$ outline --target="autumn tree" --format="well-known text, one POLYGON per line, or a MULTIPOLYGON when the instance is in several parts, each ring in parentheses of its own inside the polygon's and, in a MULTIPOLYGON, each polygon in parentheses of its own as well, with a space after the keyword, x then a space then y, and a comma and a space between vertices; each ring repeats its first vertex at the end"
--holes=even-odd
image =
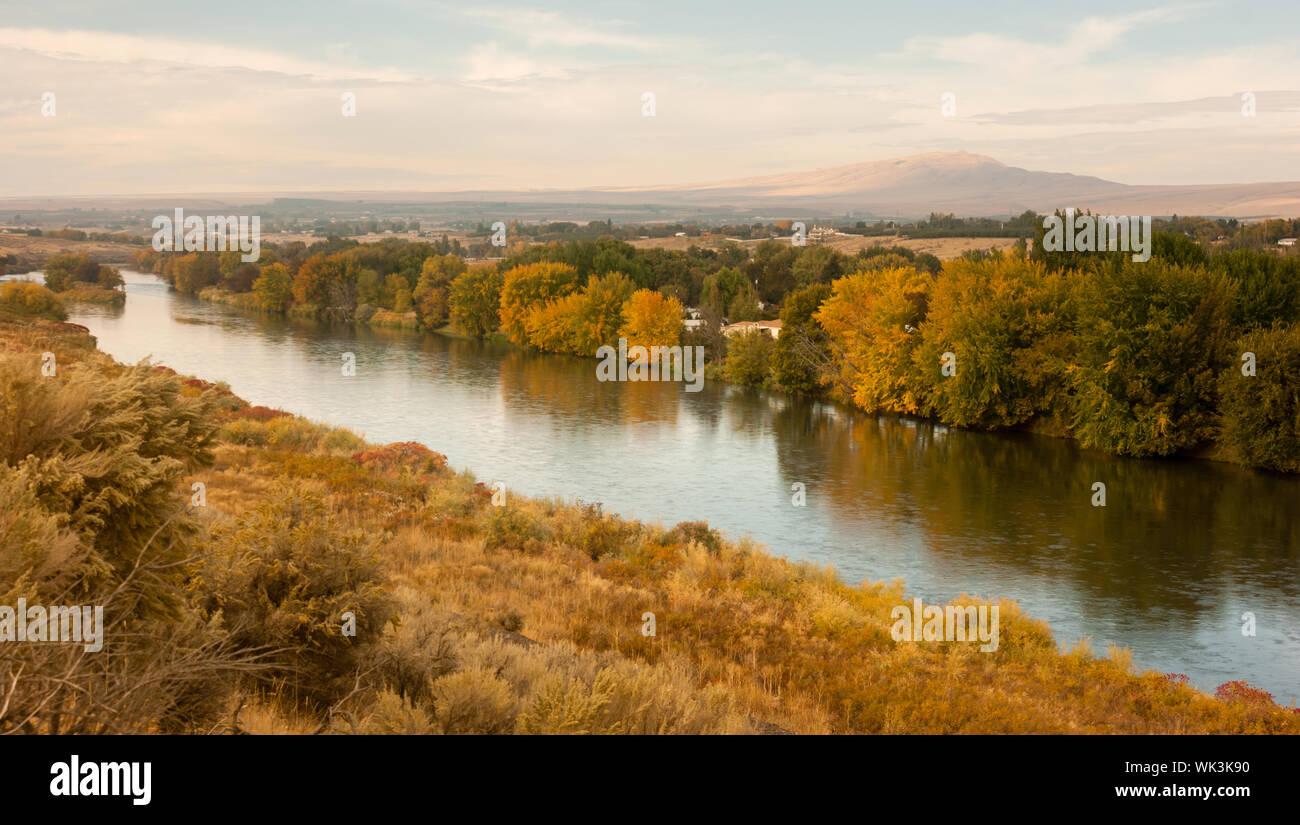
POLYGON ((293 298, 292 281, 285 267, 277 263, 264 267, 253 285, 253 291, 257 298, 259 306, 264 310, 272 312, 284 312, 287 305, 293 298))
POLYGON ((1049 273, 1045 266, 1022 259, 1002 258, 977 262, 961 259, 949 261, 934 284, 925 321, 919 327, 922 342, 913 355, 917 375, 929 402, 942 422, 964 427, 992 428, 1014 426, 1048 410, 1055 402, 1066 403, 1061 391, 1066 384, 1067 360, 1072 354, 1066 282, 1060 273, 1049 273), (945 355, 951 353, 952 374, 943 373, 945 355))
MULTIPOLYGON (((577 306, 577 317, 575 321, 574 353, 582 355, 594 355, 600 346, 615 343, 626 321, 625 308, 634 293, 635 286, 629 277, 619 272, 612 272, 604 275, 591 278, 582 293, 582 300, 577 306)), ((681 304, 676 304, 679 318, 681 304)))
POLYGON ((455 327, 466 334, 478 337, 484 337, 496 331, 500 325, 500 305, 503 277, 494 267, 477 267, 469 269, 454 279, 449 287, 450 320, 455 327))
POLYGON ((920 343, 917 329, 926 316, 934 278, 909 267, 859 273, 834 281, 831 296, 813 316, 827 333, 839 368, 833 379, 861 407, 869 412, 883 411, 912 414, 927 414, 929 410, 919 392, 913 366, 913 353, 920 343))
POLYGON ((466 270, 467 266, 462 258, 455 255, 447 254, 427 257, 422 265, 420 275, 413 293, 414 305, 421 322, 426 328, 435 329, 446 324, 449 318, 449 290, 451 282, 466 270))
POLYGON ((670 347, 679 345, 681 339, 683 307, 679 302, 660 293, 643 289, 633 293, 624 306, 623 311, 625 322, 619 333, 620 337, 626 338, 629 346, 653 346, 670 347))
POLYGON ((550 301, 567 295, 577 289, 577 270, 565 264, 543 262, 515 267, 504 274, 500 297, 500 324, 513 343, 524 345, 528 343, 526 320, 530 311, 535 307, 544 305, 550 301))

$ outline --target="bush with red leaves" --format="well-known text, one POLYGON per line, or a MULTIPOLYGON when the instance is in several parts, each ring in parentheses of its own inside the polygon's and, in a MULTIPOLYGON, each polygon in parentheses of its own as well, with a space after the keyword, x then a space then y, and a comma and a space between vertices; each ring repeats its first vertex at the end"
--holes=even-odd
POLYGON ((1261 689, 1252 686, 1244 680, 1235 680, 1220 685, 1216 690, 1215 697, 1227 701, 1243 701, 1255 704, 1270 704, 1274 701, 1271 694, 1261 689))
POLYGON ((431 450, 418 442, 394 442, 371 450, 354 453, 351 458, 364 467, 374 472, 390 472, 403 470, 417 476, 437 475, 443 473, 447 468, 446 457, 431 450))

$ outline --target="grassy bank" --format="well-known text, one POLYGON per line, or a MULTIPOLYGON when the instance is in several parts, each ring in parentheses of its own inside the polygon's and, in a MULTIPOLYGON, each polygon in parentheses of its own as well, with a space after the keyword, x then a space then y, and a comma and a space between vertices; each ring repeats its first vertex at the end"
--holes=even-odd
POLYGON ((3 646, 0 730, 46 731, 599 732, 1300 732, 1300 716, 1243 684, 1227 685, 1216 699, 1163 674, 1134 672, 1125 650, 1058 652, 1048 627, 1001 600, 1000 646, 990 654, 963 643, 897 643, 890 637, 890 609, 909 600, 902 582, 846 585, 828 568, 776 558, 751 543, 730 541, 703 524, 657 525, 623 520, 591 505, 507 495, 504 501, 421 444, 372 445, 350 432, 248 404, 224 388, 154 367, 123 367, 98 351, 84 331, 52 321, 0 321, 0 382, 4 404, 0 472, 0 603, 60 603, 69 591, 107 605, 111 628, 103 655, 60 658, 63 646, 3 646), (58 375, 41 376, 41 353, 56 352, 58 375), (344 635, 345 612, 355 618, 356 636, 344 635), (655 635, 642 633, 653 612, 655 635))

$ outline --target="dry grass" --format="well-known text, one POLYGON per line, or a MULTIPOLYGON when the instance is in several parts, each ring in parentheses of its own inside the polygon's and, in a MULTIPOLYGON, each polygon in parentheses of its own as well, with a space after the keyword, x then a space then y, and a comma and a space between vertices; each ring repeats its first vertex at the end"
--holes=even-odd
MULTIPOLYGON (((508 509, 491 507, 489 493, 467 476, 445 473, 413 487, 394 472, 367 478, 305 472, 282 452, 228 444, 219 451, 216 472, 208 479, 210 504, 234 515, 254 504, 276 478, 296 474, 317 484, 350 523, 376 533, 404 616, 423 616, 418 622, 461 620, 453 673, 474 669, 476 645, 490 643, 551 673, 580 672, 581 687, 563 702, 554 681, 544 690, 525 680, 503 688, 481 674, 442 684, 438 690, 480 691, 486 700, 510 706, 511 725, 526 729, 530 702, 571 703, 603 694, 591 665, 576 664, 585 656, 602 656, 642 678, 651 673, 669 673, 667 695, 687 696, 705 688, 716 691, 727 712, 708 729, 744 729, 752 717, 798 732, 1270 732, 1300 732, 1300 718, 1291 710, 1259 702, 1221 701, 1154 673, 1135 673, 1124 649, 1101 658, 1085 648, 1059 654, 1046 625, 1023 615, 1013 601, 1001 601, 1001 647, 988 655, 962 644, 895 643, 890 636, 890 609, 909 600, 901 583, 846 585, 830 569, 778 559, 747 543, 720 542, 715 550, 654 525, 617 521, 593 508, 510 496, 508 509), (564 664, 547 659, 550 654, 490 635, 494 626, 503 637, 539 641, 541 651, 564 651, 564 664), (642 635, 643 613, 655 613, 656 636, 642 635)), ((445 729, 436 712, 388 699, 384 719, 425 712, 429 730, 445 729)), ((343 460, 345 451, 317 448, 317 457, 343 460)))

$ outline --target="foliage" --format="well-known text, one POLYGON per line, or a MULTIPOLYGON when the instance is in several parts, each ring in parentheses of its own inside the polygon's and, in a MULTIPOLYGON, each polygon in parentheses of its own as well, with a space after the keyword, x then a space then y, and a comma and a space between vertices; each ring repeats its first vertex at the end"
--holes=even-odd
POLYGON ((763 386, 768 383, 771 373, 773 355, 776 345, 770 335, 761 330, 753 330, 730 337, 727 344, 727 355, 723 365, 723 372, 726 380, 738 384, 752 386, 763 386))
POLYGON ((676 299, 645 289, 633 293, 627 301, 622 314, 625 321, 618 333, 620 337, 627 338, 628 346, 661 347, 676 347, 681 341, 683 307, 676 299))
POLYGON ((263 674, 265 679, 284 683, 291 691, 323 704, 344 692, 366 646, 376 642, 393 613, 384 574, 372 541, 363 531, 342 529, 321 498, 300 488, 281 487, 252 512, 231 523, 214 527, 209 542, 209 555, 199 574, 197 604, 206 617, 219 617, 235 644, 244 649, 267 648, 284 652, 279 665, 263 674), (355 619, 355 636, 343 634, 347 613, 355 619))
POLYGON ((484 337, 496 331, 500 325, 500 298, 503 280, 501 275, 493 269, 486 267, 475 267, 454 278, 449 289, 450 319, 452 324, 463 333, 476 337, 484 337))
POLYGON ((1050 409, 1065 381, 1066 360, 1071 353, 1069 306, 1065 278, 1025 259, 1001 258, 976 262, 960 259, 948 262, 934 284, 925 321, 919 325, 921 344, 912 355, 927 406, 944 422, 964 427, 993 428, 1014 426, 1050 409), (951 353, 956 374, 943 375, 941 363, 946 353, 951 353))
POLYGON ((1243 375, 1244 361, 1233 362, 1224 372, 1219 385, 1222 412, 1221 437, 1224 446, 1235 452, 1238 459, 1249 465, 1284 472, 1300 473, 1300 322, 1286 327, 1279 326, 1249 333, 1237 341, 1232 350, 1240 354, 1253 353, 1255 360, 1255 375, 1243 375))
POLYGON ((292 286, 293 282, 284 266, 277 263, 265 267, 253 283, 253 290, 259 305, 263 310, 271 312, 283 312, 288 304, 294 297, 292 286))
POLYGON ((1213 435, 1217 385, 1228 352, 1230 285, 1224 277, 1199 268, 1189 268, 1154 260, 1101 268, 1077 282, 1078 318, 1078 363, 1073 375, 1074 402, 1073 429, 1082 444, 1128 456, 1168 455, 1197 445, 1213 435))
POLYGON ((515 267, 504 274, 500 297, 500 323, 503 330, 514 343, 524 345, 528 343, 527 318, 533 307, 543 305, 552 300, 564 297, 577 289, 578 271, 569 265, 545 262, 515 267))
POLYGON ((814 395, 824 391, 821 376, 831 368, 832 357, 825 331, 813 319, 814 314, 833 292, 829 283, 818 282, 789 294, 781 313, 782 327, 772 355, 772 377, 776 385, 784 391, 799 395, 814 395))
POLYGON ((47 287, 30 282, 11 281, 0 283, 0 313, 12 314, 24 317, 42 318, 57 321, 64 321, 68 316, 59 298, 47 287))
POLYGON ((865 410, 916 414, 927 414, 929 410, 913 371, 914 353, 921 341, 918 328, 927 315, 934 279, 909 267, 858 273, 836 281, 831 296, 813 316, 828 335, 839 366, 838 382, 851 393, 852 400, 865 410))

